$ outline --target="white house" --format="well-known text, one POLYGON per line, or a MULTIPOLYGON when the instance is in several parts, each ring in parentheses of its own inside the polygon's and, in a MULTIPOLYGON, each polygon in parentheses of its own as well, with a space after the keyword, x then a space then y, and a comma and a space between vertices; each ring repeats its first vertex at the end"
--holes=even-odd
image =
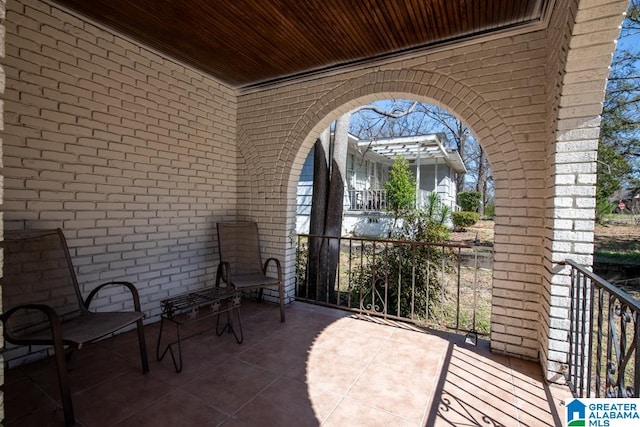
MULTIPOLYGON (((455 175, 467 171, 457 150, 445 147, 447 140, 445 135, 441 133, 418 136, 361 140, 349 134, 349 144, 347 157, 344 202, 343 235, 378 236, 384 235, 390 222, 390 216, 386 210, 387 197, 384 185, 388 178, 389 171, 396 157, 403 157, 407 160, 416 179, 416 198, 418 207, 425 205, 430 193, 435 192, 439 195, 441 202, 456 210, 456 196, 455 175)), ((313 180, 313 151, 310 152, 305 161, 298 184, 297 209, 297 233, 307 233, 309 229, 313 180)))

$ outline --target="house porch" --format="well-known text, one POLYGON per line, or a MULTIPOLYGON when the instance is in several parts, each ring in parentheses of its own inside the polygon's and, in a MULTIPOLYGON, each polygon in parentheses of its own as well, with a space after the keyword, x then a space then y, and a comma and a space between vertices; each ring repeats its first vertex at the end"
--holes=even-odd
MULTIPOLYGON (((281 258, 286 272, 286 302, 294 304, 296 186, 305 157, 319 135, 336 118, 362 104, 391 97, 411 98, 445 107, 468 124, 487 153, 495 175, 496 217, 490 350, 481 361, 496 360, 499 366, 533 366, 514 358, 536 361, 549 381, 562 382, 568 361, 569 270, 559 264, 569 257, 587 266, 592 262, 597 146, 601 106, 612 53, 627 2, 614 0, 548 0, 549 12, 528 26, 346 67, 263 86, 237 88, 49 0, 10 0, 0 4, 6 11, 0 36, 3 74, 2 187, 3 229, 63 228, 85 295, 99 283, 122 278, 137 284, 148 323, 159 320, 160 299, 212 285, 218 260, 215 233, 215 222, 234 220, 258 221, 265 255, 281 258)), ((122 375, 112 381, 142 381, 142 411, 169 395, 161 369, 154 365, 148 379, 122 375)), ((95 388, 121 409, 119 422, 132 415, 120 389, 95 388)), ((93 301, 100 310, 128 309, 121 295, 102 295, 93 301)), ((458 348, 445 342, 440 354, 444 363, 458 348)), ((296 335, 289 320, 274 330, 296 335)), ((514 388, 513 369, 508 369, 507 389, 514 388)), ((278 337, 256 325, 259 337, 278 337)), ((275 340, 274 348, 283 349, 293 341, 275 340)), ((509 394, 509 404, 517 408, 516 398, 509 394)), ((307 329, 319 334, 317 322, 307 329)), ((15 373, 7 372, 7 388, 15 373)), ((97 409, 89 404, 84 410, 86 414, 97 409)), ((271 381, 285 378, 282 372, 271 381)))

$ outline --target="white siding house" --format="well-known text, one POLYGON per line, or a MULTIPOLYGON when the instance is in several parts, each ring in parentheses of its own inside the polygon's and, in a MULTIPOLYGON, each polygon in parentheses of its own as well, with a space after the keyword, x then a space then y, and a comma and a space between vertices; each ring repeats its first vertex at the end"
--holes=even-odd
MULTIPOLYGON (((442 133, 410 137, 384 138, 373 140, 361 140, 349 134, 349 145, 347 157, 344 202, 343 235, 378 236, 384 235, 390 223, 390 215, 386 210, 387 200, 384 185, 388 178, 390 169, 396 157, 404 157, 408 162, 416 180, 416 196, 418 208, 426 203, 431 192, 437 192, 442 202, 453 210, 456 210, 456 196, 455 175, 467 171, 456 149, 445 148, 446 138, 442 133)), ((297 233, 307 233, 309 229, 313 180, 313 150, 311 150, 305 161, 298 184, 297 209, 297 233)))

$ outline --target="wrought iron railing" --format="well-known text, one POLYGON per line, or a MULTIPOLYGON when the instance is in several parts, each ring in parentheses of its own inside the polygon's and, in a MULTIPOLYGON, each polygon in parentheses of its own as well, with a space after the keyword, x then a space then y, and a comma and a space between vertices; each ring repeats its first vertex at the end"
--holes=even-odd
POLYGON ((640 301, 573 261, 568 260, 564 262, 571 268, 569 348, 568 369, 566 375, 569 386, 576 397, 635 397, 639 397, 640 379, 639 341, 638 336, 640 325, 640 301))
POLYGON ((485 334, 489 332, 491 277, 490 263, 492 259, 491 250, 481 251, 477 248, 462 244, 436 244, 402 241, 342 237, 334 238, 323 236, 298 235, 297 244, 296 279, 296 297, 300 300, 351 310, 363 314, 413 322, 422 325, 435 326, 485 334))

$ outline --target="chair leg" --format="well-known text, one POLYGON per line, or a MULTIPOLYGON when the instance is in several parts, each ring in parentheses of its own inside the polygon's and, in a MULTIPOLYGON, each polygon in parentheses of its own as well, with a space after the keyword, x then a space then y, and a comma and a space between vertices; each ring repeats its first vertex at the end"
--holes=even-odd
POLYGON ((282 282, 280 282, 278 287, 279 289, 279 296, 280 310, 281 322, 285 322, 285 318, 284 305, 285 304, 284 297, 284 287, 282 282))
POLYGON ((75 424, 75 417, 73 407, 66 363, 66 356, 62 342, 56 340, 54 343, 54 349, 60 393, 64 416, 65 424, 67 426, 71 426, 75 424))
POLYGON ((147 352, 144 334, 143 327, 143 323, 141 318, 137 322, 137 329, 141 358, 143 374, 146 374, 149 370, 147 352))

